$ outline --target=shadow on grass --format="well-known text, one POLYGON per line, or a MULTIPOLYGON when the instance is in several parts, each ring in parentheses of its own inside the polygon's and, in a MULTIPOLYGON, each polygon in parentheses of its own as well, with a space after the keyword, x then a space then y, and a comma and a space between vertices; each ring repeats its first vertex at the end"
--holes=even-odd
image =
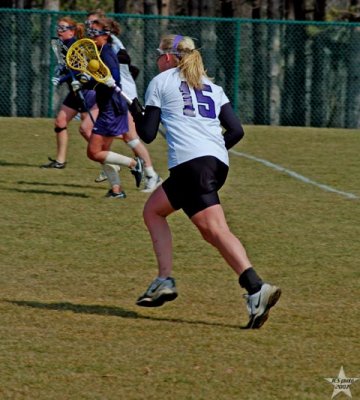
POLYGON ((71 311, 75 313, 92 314, 106 316, 114 316, 123 318, 138 319, 176 323, 211 326, 216 326, 228 328, 241 329, 241 325, 233 325, 213 322, 194 320, 187 320, 176 318, 165 318, 142 315, 134 311, 127 310, 120 307, 116 307, 96 305, 89 305, 75 304, 67 302, 53 303, 44 303, 33 301, 2 300, 3 301, 20 306, 40 309, 60 311, 71 311))
POLYGON ((0 160, 0 166, 21 167, 39 167, 39 165, 30 164, 24 163, 18 163, 8 162, 4 160, 0 160))
MULTIPOLYGON (((77 188, 84 188, 88 189, 89 187, 98 188, 99 188, 99 185, 95 186, 96 185, 92 185, 92 186, 88 184, 85 185, 64 183, 55 183, 30 181, 17 181, 17 184, 21 185, 38 186, 46 186, 55 187, 60 186, 64 187, 77 188)), ((103 189, 103 188, 104 187, 100 188, 103 189)))
POLYGON ((56 196, 65 196, 74 197, 89 198, 90 196, 83 193, 73 193, 62 191, 58 192, 54 191, 41 190, 31 189, 33 190, 13 189, 8 189, 8 190, 17 192, 22 193, 44 194, 48 194, 56 196))

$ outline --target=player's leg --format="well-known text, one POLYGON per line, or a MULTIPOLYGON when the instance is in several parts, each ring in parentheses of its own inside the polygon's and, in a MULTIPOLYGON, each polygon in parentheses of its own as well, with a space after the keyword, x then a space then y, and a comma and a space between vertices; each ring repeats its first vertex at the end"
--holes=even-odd
POLYGON ((239 276, 245 269, 252 267, 244 247, 235 235, 230 230, 224 216, 223 210, 220 204, 216 204, 201 211, 192 216, 191 220, 199 230, 205 240, 218 249, 220 253, 226 261, 239 276))
POLYGON ((191 221, 196 225, 205 240, 216 248, 238 276, 240 285, 246 289, 248 293, 246 296, 249 315, 249 321, 246 327, 251 329, 260 328, 268 318, 270 308, 274 306, 278 300, 281 294, 281 290, 277 287, 263 282, 253 268, 244 247, 240 241, 230 230, 226 221, 223 210, 220 204, 216 204, 197 213, 191 217, 191 221))
POLYGON ((87 142, 89 142, 93 127, 94 124, 93 124, 92 117, 94 120, 96 120, 99 110, 96 104, 91 108, 90 113, 91 111, 92 118, 91 118, 88 112, 82 112, 81 115, 81 121, 79 129, 80 134, 82 135, 87 142))
POLYGON ((132 150, 134 154, 144 160, 145 182, 145 188, 141 191, 150 193, 156 189, 162 182, 162 180, 153 167, 152 161, 149 153, 146 147, 140 139, 137 133, 134 121, 132 115, 128 112, 128 120, 129 128, 128 132, 123 135, 123 139, 132 150))
POLYGON ((111 164, 103 164, 102 167, 103 167, 103 171, 109 183, 110 188, 107 193, 105 197, 112 199, 124 199, 127 197, 125 192, 122 188, 121 183, 119 172, 120 172, 120 166, 111 164))
POLYGON ((158 276, 150 285, 144 294, 138 298, 136 304, 140 306, 151 307, 161 306, 164 302, 174 300, 177 296, 177 292, 174 279, 171 277, 172 269, 172 235, 166 217, 175 211, 171 205, 161 185, 152 193, 145 205, 143 213, 144 221, 150 234, 158 265, 158 276))
POLYGON ((105 139, 111 142, 118 135, 114 135, 114 131, 119 135, 123 135, 123 133, 128 131, 128 119, 126 114, 119 118, 110 107, 108 112, 99 113, 98 119, 96 121, 89 143, 88 142, 87 154, 90 159, 105 164, 110 164, 127 166, 135 178, 136 186, 139 187, 144 175, 144 161, 139 157, 132 158, 110 151, 110 147, 99 147, 98 143, 105 143, 105 139), (102 141, 101 137, 105 138, 102 141))
POLYGON ((60 169, 65 167, 67 154, 68 142, 68 132, 67 127, 69 123, 77 114, 77 110, 71 108, 63 104, 60 109, 55 119, 55 126, 54 130, 56 134, 57 153, 55 161, 49 158, 50 162, 41 166, 44 168, 53 168, 60 169))

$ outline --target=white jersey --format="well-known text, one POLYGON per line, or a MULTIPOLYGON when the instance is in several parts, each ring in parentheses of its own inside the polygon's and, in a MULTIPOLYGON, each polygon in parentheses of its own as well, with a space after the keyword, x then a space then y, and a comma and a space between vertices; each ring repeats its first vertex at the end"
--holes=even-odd
POLYGON ((151 80, 145 95, 145 105, 161 108, 161 121, 166 129, 166 138, 168 145, 168 167, 170 168, 195 158, 205 156, 214 156, 227 165, 229 164, 228 154, 222 133, 222 128, 218 119, 221 107, 229 101, 222 88, 206 78, 203 79, 204 86, 202 90, 195 90, 189 87, 185 80, 180 79, 180 72, 178 68, 173 68, 161 73, 151 80))
MULTIPOLYGON (((129 65, 125 64, 120 64, 120 73, 121 83, 122 89, 126 95, 133 99, 138 96, 135 82, 131 74, 129 69, 129 65)), ((119 38, 114 35, 111 35, 112 41, 112 47, 116 55, 120 49, 125 49, 124 45, 119 38)))

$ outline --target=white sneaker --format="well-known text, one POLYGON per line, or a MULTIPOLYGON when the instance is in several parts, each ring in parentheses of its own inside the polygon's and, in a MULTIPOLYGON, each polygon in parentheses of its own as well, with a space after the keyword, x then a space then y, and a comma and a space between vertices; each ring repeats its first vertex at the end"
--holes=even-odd
POLYGON ((265 323, 268 318, 269 311, 271 307, 275 305, 279 299, 281 294, 281 289, 275 286, 265 283, 264 283, 261 288, 257 293, 250 295, 243 295, 247 300, 247 307, 250 319, 247 325, 243 329, 258 329, 265 323))
POLYGON ((163 181, 161 177, 157 174, 154 174, 156 175, 150 177, 146 176, 145 181, 145 188, 140 191, 146 193, 150 193, 152 192, 159 186, 160 186, 163 181))
POLYGON ((98 183, 99 183, 103 182, 107 180, 107 177, 104 171, 100 171, 99 175, 95 178, 95 182, 98 183))
POLYGON ((138 306, 149 307, 158 307, 164 304, 165 302, 175 300, 178 295, 174 278, 169 277, 164 280, 160 280, 157 278, 152 282, 144 294, 137 299, 136 303, 138 306))

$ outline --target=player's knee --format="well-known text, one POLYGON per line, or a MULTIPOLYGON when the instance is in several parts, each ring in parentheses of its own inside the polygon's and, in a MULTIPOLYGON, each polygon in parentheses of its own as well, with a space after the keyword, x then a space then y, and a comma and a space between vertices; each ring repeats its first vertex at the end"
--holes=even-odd
POLYGON ((55 126, 54 131, 57 133, 59 133, 67 129, 67 126, 62 127, 58 126, 55 126))
POLYGON ((197 224, 197 226, 204 240, 214 246, 216 246, 217 241, 218 243, 219 232, 217 228, 210 224, 204 223, 206 224, 197 224))
POLYGON ((96 154, 88 148, 87 151, 87 156, 90 160, 97 161, 96 158, 96 154))
POLYGON ((91 136, 91 132, 83 127, 81 125, 79 128, 79 132, 88 142, 90 137, 91 136))
POLYGON ((151 201, 148 201, 145 205, 143 211, 143 218, 144 222, 147 227, 151 226, 153 222, 156 217, 162 217, 162 216, 157 214, 153 206, 151 201))

